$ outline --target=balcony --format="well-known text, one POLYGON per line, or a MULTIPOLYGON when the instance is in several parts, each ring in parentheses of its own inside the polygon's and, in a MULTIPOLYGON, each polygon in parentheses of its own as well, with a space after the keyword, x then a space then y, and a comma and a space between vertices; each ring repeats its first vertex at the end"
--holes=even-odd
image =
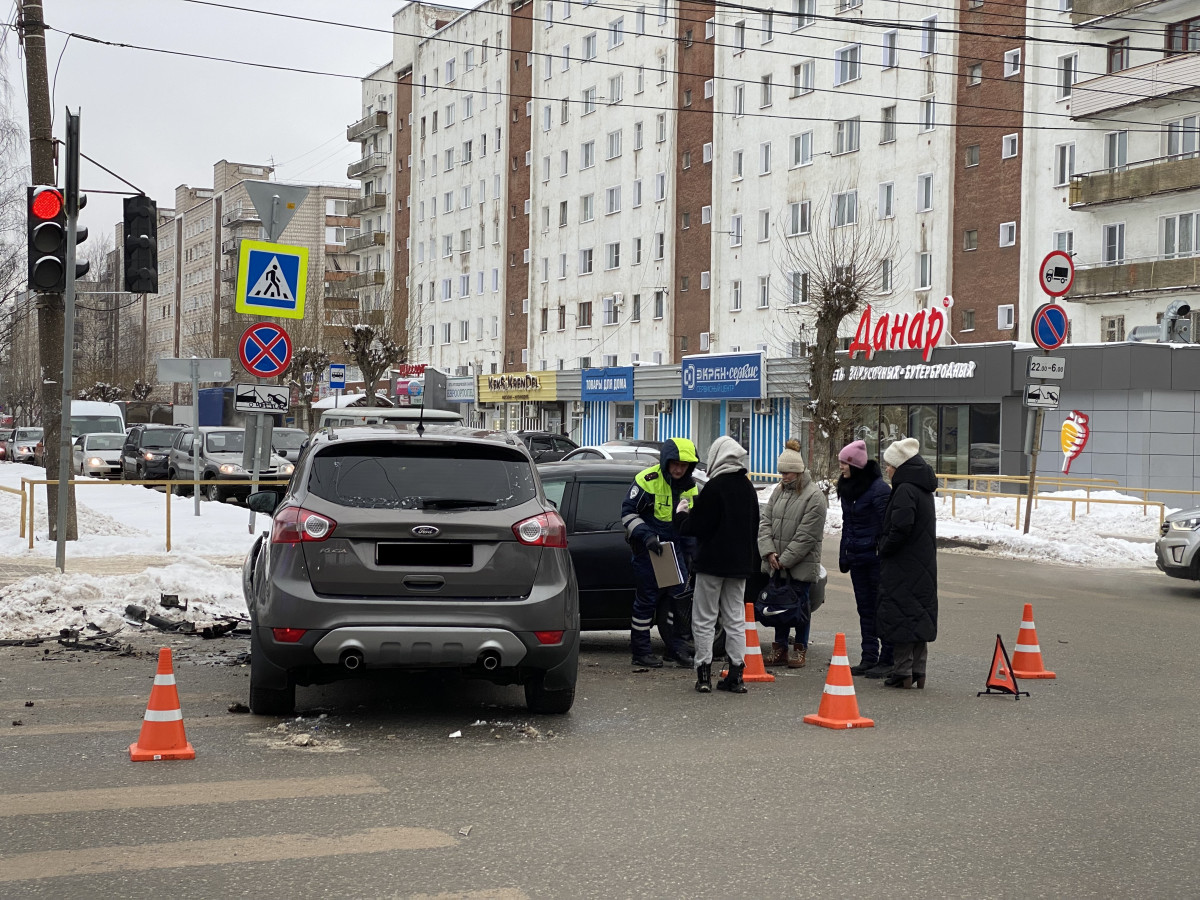
POLYGON ((236 284, 238 273, 238 265, 223 265, 220 271, 220 275, 222 283, 236 284))
POLYGON ((1100 302, 1134 294, 1164 293, 1181 290, 1193 290, 1200 287, 1200 257, 1163 259, 1154 258, 1133 260, 1117 265, 1098 265, 1077 269, 1071 290, 1065 299, 1077 302, 1100 302))
POLYGON ((385 192, 377 191, 370 195, 356 199, 350 202, 349 212, 351 216, 356 216, 377 210, 386 210, 388 203, 388 194, 385 192))
POLYGON ((222 217, 222 226, 230 226, 253 223, 254 224, 261 224, 260 218, 253 206, 245 207, 238 205, 225 212, 222 217))
POLYGON ((357 290, 368 287, 385 286, 387 279, 386 272, 379 270, 357 273, 345 282, 345 287, 350 290, 357 290))
POLYGON ((1139 16, 1146 16, 1151 13, 1162 21, 1171 21, 1177 18, 1187 18, 1186 12, 1179 16, 1174 16, 1175 12, 1188 10, 1193 0, 1088 0, 1080 5, 1087 8, 1081 11, 1073 11, 1071 15, 1072 25, 1079 26, 1085 23, 1096 23, 1108 18, 1133 14, 1135 19, 1139 16))
POLYGON ((1071 106, 1071 115, 1075 120, 1101 116, 1106 113, 1137 104, 1155 107, 1178 101, 1200 98, 1200 52, 1180 55, 1079 82, 1074 85, 1071 106))
POLYGON ((367 153, 363 158, 347 167, 347 177, 351 179, 357 179, 367 174, 382 171, 387 167, 387 155, 379 152, 367 153))
POLYGON ((236 256, 239 255, 242 238, 232 238, 223 241, 221 245, 221 250, 222 254, 232 255, 236 256))
POLYGON ((388 113, 383 111, 370 114, 347 128, 346 139, 351 142, 359 141, 388 129, 388 113))
POLYGON ((386 245, 387 233, 376 231, 374 232, 368 232, 349 238, 346 243, 346 252, 356 252, 375 247, 386 245))
POLYGON ((1163 194, 1200 188, 1200 156, 1193 154, 1188 157, 1173 157, 1153 159, 1133 164, 1116 170, 1093 172, 1072 176, 1069 201, 1072 209, 1145 198, 1163 194))

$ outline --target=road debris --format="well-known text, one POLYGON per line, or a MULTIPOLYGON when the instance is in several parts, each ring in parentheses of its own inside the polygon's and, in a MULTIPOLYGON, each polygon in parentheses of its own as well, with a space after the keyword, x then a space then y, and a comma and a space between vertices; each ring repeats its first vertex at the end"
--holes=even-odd
POLYGON ((458 730, 450 734, 448 738, 462 738, 462 731, 458 730))
POLYGON ((468 837, 474 825, 469 825, 460 829, 458 833, 459 835, 464 837, 468 837))
POLYGON ((236 701, 227 708, 228 713, 245 714, 250 713, 250 708, 246 705, 238 701, 236 701))

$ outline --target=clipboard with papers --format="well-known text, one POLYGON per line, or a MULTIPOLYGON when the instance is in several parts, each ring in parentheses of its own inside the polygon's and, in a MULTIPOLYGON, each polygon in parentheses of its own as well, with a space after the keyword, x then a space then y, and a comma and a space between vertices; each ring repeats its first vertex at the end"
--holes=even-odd
POLYGON ((685 582, 685 575, 674 543, 665 541, 660 544, 663 551, 661 555, 649 551, 648 555, 652 565, 657 584, 660 589, 681 585, 685 582))

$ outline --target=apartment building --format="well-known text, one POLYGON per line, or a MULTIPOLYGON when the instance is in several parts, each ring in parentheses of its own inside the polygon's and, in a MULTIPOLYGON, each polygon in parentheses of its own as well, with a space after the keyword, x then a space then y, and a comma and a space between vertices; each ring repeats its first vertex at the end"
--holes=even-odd
MULTIPOLYGON (((1044 121, 1049 113, 1062 116, 1062 129, 1030 131, 1026 138, 1022 205, 1026 215, 1022 291, 1026 313, 1041 300, 1036 274, 1042 254, 1057 248, 1074 254, 1076 277, 1066 300, 1072 323, 1071 342, 1124 341, 1137 326, 1154 326, 1172 299, 1200 308, 1200 237, 1200 16, 1194 3, 1177 0, 1096 0, 1073 10, 1071 0, 1063 0, 1060 14, 1030 7, 1029 34, 1050 40, 1025 45, 1027 122, 1044 121), (1073 43, 1063 43, 1066 31, 1073 43)), ((1193 320, 1192 339, 1196 340, 1200 320, 1193 320)))
POLYGON ((351 200, 347 213, 352 211, 361 219, 361 231, 346 240, 346 250, 355 258, 354 273, 346 278, 345 296, 354 298, 358 309, 378 311, 392 309, 395 244, 393 198, 403 196, 393 190, 394 165, 393 150, 397 122, 394 114, 395 96, 395 74, 390 61, 369 75, 362 81, 362 118, 347 128, 347 140, 361 144, 361 157, 347 167, 347 177, 361 183, 361 196, 351 200))
MULTIPOLYGON (((148 381, 155 381, 156 361, 164 357, 228 357, 237 361, 237 341, 250 319, 234 312, 238 256, 243 239, 266 240, 266 230, 247 193, 244 182, 270 180, 272 167, 223 161, 215 163, 212 189, 180 185, 176 190, 173 210, 160 209, 158 230, 159 294, 147 295, 124 309, 119 330, 123 344, 144 334, 145 357, 142 365, 148 381)), ((335 341, 339 329, 358 319, 358 300, 347 293, 346 281, 354 275, 355 260, 345 244, 359 232, 359 221, 348 208, 359 192, 350 186, 314 185, 278 240, 310 249, 305 320, 285 323, 298 342, 335 341)), ((158 386, 157 394, 179 400, 179 387, 158 386)))

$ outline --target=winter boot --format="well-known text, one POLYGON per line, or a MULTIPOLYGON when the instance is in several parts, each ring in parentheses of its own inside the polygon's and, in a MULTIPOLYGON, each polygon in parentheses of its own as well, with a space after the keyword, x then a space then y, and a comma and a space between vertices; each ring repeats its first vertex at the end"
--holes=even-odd
POLYGON ((786 643, 780 643, 772 641, 771 652, 763 657, 764 666, 771 667, 776 667, 785 665, 788 661, 788 652, 786 643))
POLYGON ((678 668, 693 668, 695 664, 693 655, 691 654, 686 646, 682 644, 674 651, 673 658, 678 668))
POLYGON ((872 660, 862 659, 859 664, 851 667, 850 671, 853 676, 862 676, 877 665, 877 660, 872 660))
POLYGON ((806 666, 806 652, 807 648, 794 643, 792 652, 787 655, 786 662, 789 669, 797 669, 806 666))
POLYGON ((651 654, 635 655, 632 659, 632 664, 634 667, 647 668, 663 668, 663 663, 662 659, 650 653, 651 654))
POLYGON ((893 667, 893 663, 880 661, 874 666, 863 673, 868 679, 880 679, 890 674, 893 667))
POLYGON ((712 693, 711 664, 705 663, 696 667, 697 680, 695 686, 696 691, 702 693, 712 693))
POLYGON ((732 693, 743 694, 748 693, 743 681, 743 673, 745 666, 744 664, 734 665, 731 663, 725 677, 718 681, 717 686, 718 690, 732 693))

